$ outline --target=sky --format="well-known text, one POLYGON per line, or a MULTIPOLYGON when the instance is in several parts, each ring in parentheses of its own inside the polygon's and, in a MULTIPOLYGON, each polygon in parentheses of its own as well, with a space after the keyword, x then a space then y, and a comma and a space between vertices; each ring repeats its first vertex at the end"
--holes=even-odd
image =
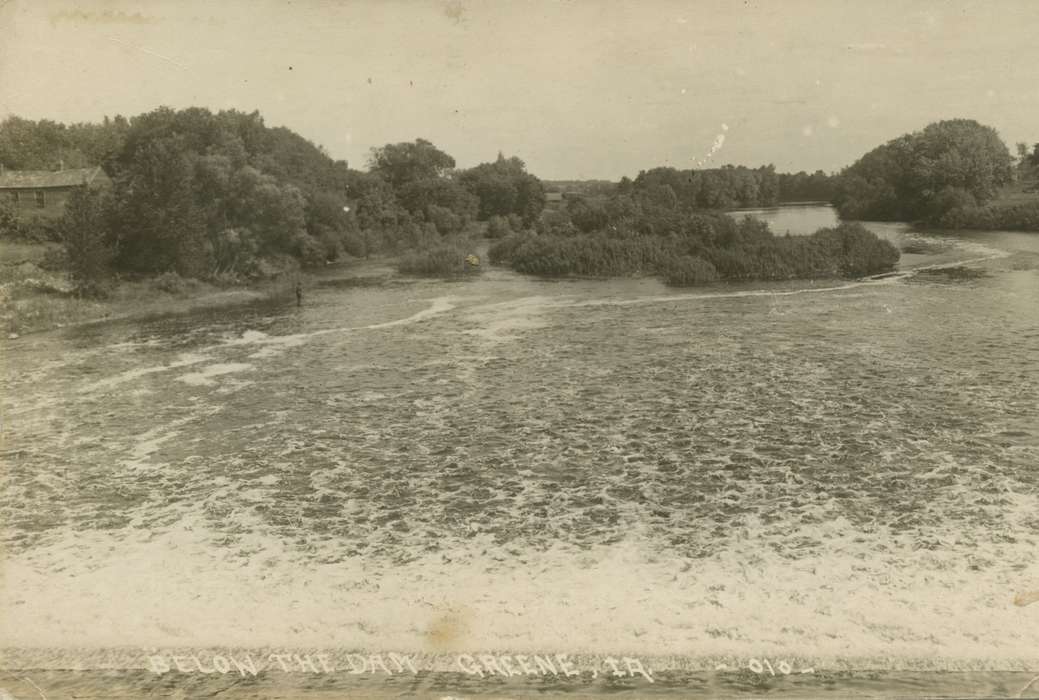
POLYGON ((106 115, 134 115, 162 106, 260 111, 269 126, 288 126, 354 167, 364 168, 371 147, 425 137, 455 158, 460 168, 494 159, 499 151, 522 158, 531 172, 545 179, 615 179, 663 164, 681 168, 773 164, 781 171, 838 171, 878 144, 943 118, 972 118, 996 128, 1008 145, 1039 142, 1039 3, 1032 0, 943 1, 779 0, 768 2, 557 0, 225 0, 218 2, 147 0, 0 0, 0 114, 70 122, 99 120, 106 115))

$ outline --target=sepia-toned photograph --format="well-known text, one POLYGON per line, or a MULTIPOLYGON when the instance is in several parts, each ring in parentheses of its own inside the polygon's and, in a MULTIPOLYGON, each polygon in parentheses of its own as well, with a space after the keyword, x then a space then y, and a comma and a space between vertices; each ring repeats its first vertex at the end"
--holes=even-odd
POLYGON ((1028 0, 224 0, 0 0, 0 700, 471 698, 1039 698, 1039 3, 1028 0))

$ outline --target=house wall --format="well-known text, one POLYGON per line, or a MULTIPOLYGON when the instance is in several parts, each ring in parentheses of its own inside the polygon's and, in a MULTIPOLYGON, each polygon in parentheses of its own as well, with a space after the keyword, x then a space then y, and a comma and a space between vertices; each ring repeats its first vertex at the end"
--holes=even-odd
POLYGON ((35 217, 52 218, 58 218, 63 214, 65 203, 74 187, 64 188, 14 189, 6 189, 0 190, 0 201, 11 207, 20 218, 31 218, 35 217), (44 192, 44 207, 40 208, 35 197, 37 192, 44 192), (17 192, 17 203, 14 196, 17 192))

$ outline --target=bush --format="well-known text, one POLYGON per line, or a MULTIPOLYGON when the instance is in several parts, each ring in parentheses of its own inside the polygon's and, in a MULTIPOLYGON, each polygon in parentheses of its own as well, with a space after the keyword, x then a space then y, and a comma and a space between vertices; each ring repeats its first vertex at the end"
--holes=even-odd
POLYGON ((546 210, 541 215, 535 224, 535 228, 538 233, 542 235, 572 235, 578 232, 567 212, 546 210))
POLYGON ((463 274, 469 270, 465 260, 467 252, 460 247, 447 245, 439 245, 428 249, 407 254, 398 263, 397 268, 400 273, 409 275, 422 276, 451 276, 463 274))
POLYGON ((1028 202, 1010 206, 960 207, 946 212, 936 223, 939 227, 954 229, 1033 231, 1039 231, 1039 202, 1028 202))
POLYGON ((496 246, 491 252, 492 261, 507 259, 510 266, 518 272, 548 276, 570 275, 605 276, 651 273, 657 270, 669 255, 666 244, 658 239, 643 237, 623 239, 595 235, 565 236, 524 236, 514 240, 507 239, 507 246, 496 246))
POLYGON ((41 243, 48 242, 56 242, 61 241, 60 220, 36 216, 25 219, 20 219, 13 208, 4 202, 0 207, 0 238, 11 240, 18 240, 41 243))
POLYGON ((369 248, 369 231, 350 231, 343 235, 342 242, 342 246, 346 254, 356 258, 367 257, 370 255, 369 248))
POLYGON ((295 239, 294 252, 300 261, 300 264, 305 267, 315 267, 324 265, 328 258, 328 251, 324 245, 318 240, 306 233, 298 232, 295 239))
POLYGON ((663 276, 666 283, 673 286, 693 286, 713 282, 717 280, 719 276, 715 267, 709 262, 701 258, 692 256, 683 256, 669 261, 664 265, 663 276))
POLYGON ((467 222, 465 218, 448 208, 432 204, 428 206, 426 214, 429 221, 436 227, 436 231, 442 236, 450 235, 459 232, 463 229, 467 222))
POLYGON ((858 277, 890 271, 900 258, 900 252, 889 242, 880 238, 859 223, 844 223, 834 229, 821 229, 810 237, 822 245, 836 262, 839 274, 846 277, 858 277))
POLYGON ((533 234, 524 232, 510 234, 491 246, 488 251, 488 259, 491 264, 498 265, 506 265, 510 264, 513 256, 518 248, 528 240, 535 237, 533 234))
POLYGON ((18 239, 22 237, 20 223, 14 210, 11 206, 6 203, 0 203, 0 238, 9 239, 18 239))
POLYGON ((672 213, 658 217, 661 211, 651 210, 638 219, 611 224, 598 234, 556 235, 511 234, 492 245, 488 255, 493 264, 504 264, 519 272, 547 276, 570 275, 609 276, 639 274, 659 274, 667 283, 679 286, 701 284, 719 280, 775 280, 869 275, 891 270, 899 258, 898 249, 858 224, 844 224, 834 229, 824 229, 811 236, 774 236, 763 222, 750 218, 738 220, 722 214, 672 213))
POLYGON ((487 230, 486 234, 488 238, 493 238, 497 239, 502 238, 512 233, 513 229, 508 218, 496 215, 491 217, 488 222, 487 230))
POLYGON ((62 237, 60 226, 60 220, 56 219, 41 217, 33 217, 21 223, 21 237, 26 240, 37 242, 57 242, 61 241, 62 237))

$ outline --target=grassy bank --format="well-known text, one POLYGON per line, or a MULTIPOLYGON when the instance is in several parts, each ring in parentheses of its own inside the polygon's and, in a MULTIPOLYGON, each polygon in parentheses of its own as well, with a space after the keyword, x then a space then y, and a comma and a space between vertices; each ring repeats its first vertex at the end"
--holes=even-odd
POLYGON ((114 283, 109 294, 103 299, 75 297, 60 264, 60 247, 55 244, 46 244, 0 241, 0 328, 4 336, 18 335, 96 321, 187 312, 197 309, 235 304, 291 294, 291 281, 285 278, 276 278, 245 286, 223 287, 196 280, 186 280, 173 275, 165 275, 155 278, 114 283))

